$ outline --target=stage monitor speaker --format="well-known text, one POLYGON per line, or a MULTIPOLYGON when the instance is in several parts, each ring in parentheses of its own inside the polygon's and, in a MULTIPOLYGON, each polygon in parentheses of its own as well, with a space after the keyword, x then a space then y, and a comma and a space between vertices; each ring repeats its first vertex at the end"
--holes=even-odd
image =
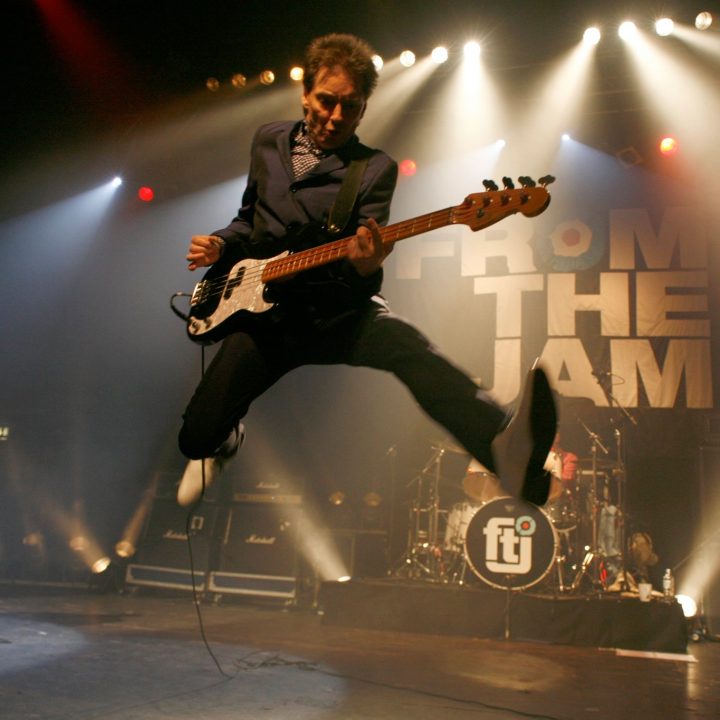
POLYGON ((210 573, 209 588, 213 592, 272 597, 294 598, 298 573, 297 541, 301 507, 299 503, 276 502, 269 496, 265 501, 234 503, 228 514, 217 569, 210 573))
POLYGON ((720 445, 705 445, 700 448, 700 534, 697 553, 699 561, 703 564, 703 570, 708 579, 703 599, 704 611, 710 632, 715 635, 720 635, 720 445))
MULTIPOLYGON (((136 555, 128 566, 126 582, 131 584, 191 590, 193 586, 190 565, 187 527, 189 510, 179 506, 174 498, 159 497, 155 499, 146 524, 144 534, 136 555)), ((214 546, 214 540, 219 507, 209 503, 204 503, 192 511, 189 521, 190 536, 196 589, 203 590, 214 546)))
POLYGON ((357 579, 362 578, 378 578, 387 575, 388 561, 387 532, 379 530, 349 530, 331 530, 332 540, 337 549, 350 577, 357 579))

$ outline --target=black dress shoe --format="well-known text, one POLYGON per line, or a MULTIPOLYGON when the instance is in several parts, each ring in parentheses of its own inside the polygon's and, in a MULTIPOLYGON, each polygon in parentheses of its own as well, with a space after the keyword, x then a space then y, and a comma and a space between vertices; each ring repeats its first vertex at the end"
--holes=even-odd
POLYGON ((528 374, 517 410, 505 429, 494 438, 491 446, 496 470, 501 486, 511 497, 519 498, 537 505, 544 505, 548 499, 551 475, 543 468, 556 436, 557 414, 551 387, 544 371, 536 362, 528 374))

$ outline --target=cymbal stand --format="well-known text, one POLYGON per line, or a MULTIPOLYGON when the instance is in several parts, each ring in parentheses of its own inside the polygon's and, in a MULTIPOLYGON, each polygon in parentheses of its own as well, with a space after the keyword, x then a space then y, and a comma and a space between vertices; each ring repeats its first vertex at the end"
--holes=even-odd
POLYGON ((442 550, 438 543, 439 519, 441 513, 440 506, 439 491, 442 459, 445 453, 445 448, 433 446, 433 454, 419 474, 412 480, 416 485, 416 494, 410 506, 407 549, 398 562, 392 574, 396 576, 418 579, 423 578, 439 581, 442 577, 442 550))

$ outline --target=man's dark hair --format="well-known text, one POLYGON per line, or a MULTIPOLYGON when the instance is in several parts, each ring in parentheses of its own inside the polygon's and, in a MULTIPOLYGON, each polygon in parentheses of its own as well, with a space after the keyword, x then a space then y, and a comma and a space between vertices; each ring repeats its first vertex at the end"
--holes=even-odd
POLYGON ((322 68, 342 67, 353 80, 365 99, 369 98, 376 86, 378 78, 378 74, 372 59, 375 53, 368 43, 354 35, 348 34, 333 33, 314 39, 307 48, 305 55, 303 83, 306 92, 310 92, 313 88, 318 71, 322 68))

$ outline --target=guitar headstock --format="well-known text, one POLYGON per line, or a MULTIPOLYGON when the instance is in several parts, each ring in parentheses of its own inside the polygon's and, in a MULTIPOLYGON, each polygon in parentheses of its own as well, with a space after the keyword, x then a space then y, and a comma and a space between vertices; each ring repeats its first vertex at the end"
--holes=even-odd
POLYGON ((550 195, 546 187, 556 179, 552 176, 546 174, 536 182, 530 177, 522 176, 517 179, 521 187, 516 188, 511 178, 503 177, 503 189, 499 188, 496 183, 490 180, 483 181, 486 192, 469 194, 463 202, 452 209, 452 222, 467 225, 473 231, 487 227, 512 214, 521 213, 528 217, 533 217, 542 213, 550 204, 550 195))

